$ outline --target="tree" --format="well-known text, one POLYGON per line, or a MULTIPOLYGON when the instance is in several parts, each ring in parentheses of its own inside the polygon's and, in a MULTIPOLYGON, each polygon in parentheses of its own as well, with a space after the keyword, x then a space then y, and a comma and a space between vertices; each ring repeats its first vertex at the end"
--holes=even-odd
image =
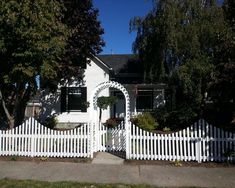
POLYGON ((97 19, 99 11, 93 7, 92 0, 64 0, 65 9, 63 12, 63 16, 62 22, 67 26, 68 30, 68 37, 66 43, 65 52, 61 58, 60 63, 60 68, 58 72, 58 77, 54 79, 54 83, 49 80, 43 80, 43 87, 51 89, 52 88, 56 88, 59 82, 61 82, 61 77, 65 81, 69 82, 73 79, 76 79, 76 81, 81 81, 83 77, 83 71, 90 59, 96 54, 100 53, 105 43, 101 37, 104 32, 103 28, 101 27, 100 23, 97 19))
POLYGON ((1 59, 0 80, 0 90, 1 114, 11 127, 21 122, 24 115, 25 108, 28 100, 33 96, 37 89, 37 76, 41 76, 43 78, 52 79, 58 75, 56 71, 59 67, 58 59, 63 52, 65 45, 67 30, 64 24, 62 24, 62 13, 63 7, 59 2, 42 0, 34 1, 27 0, 17 1, 15 0, 11 1, 3 0, 0 3, 1 14, 0 12, 0 55, 1 59))
POLYGON ((220 46, 224 45, 224 39, 229 30, 224 19, 223 9, 217 5, 215 1, 208 0, 204 1, 182 0, 164 0, 155 1, 153 9, 145 18, 134 18, 131 22, 131 30, 137 31, 137 36, 134 45, 134 52, 138 53, 141 60, 145 66, 145 78, 146 82, 164 82, 168 83, 170 92, 173 99, 168 112, 175 112, 188 109, 194 114, 201 115, 205 105, 205 98, 214 77, 214 71, 217 66, 218 62, 215 57, 221 49, 220 46))
POLYGON ((192 60, 193 59, 209 58, 213 55, 214 45, 218 40, 218 34, 220 34, 224 26, 223 13, 221 8, 217 7, 214 1, 196 1, 188 0, 184 1, 180 0, 173 1, 169 0, 164 1, 160 0, 155 2, 155 5, 152 11, 144 18, 135 17, 130 23, 131 31, 137 31, 137 36, 133 46, 134 52, 138 54, 145 67, 145 71, 146 81, 151 82, 165 81, 180 65, 192 60))
POLYGON ((50 1, 42 0, 35 1, 27 0, 20 1, 16 0, 9 1, 3 0, 0 3, 1 14, 0 12, 0 55, 1 59, 0 80, 0 113, 4 120, 11 127, 18 125, 22 122, 26 105, 29 100, 35 93, 38 87, 38 79, 42 80, 43 86, 51 89, 55 89, 59 82, 66 81, 66 78, 76 77, 81 71, 81 67, 87 63, 87 58, 100 51, 103 42, 100 36, 103 32, 97 19, 98 11, 92 7, 92 1, 76 1, 78 0, 65 1, 65 5, 60 1, 54 0, 50 1))
POLYGON ((213 124, 218 125, 227 125, 234 128, 235 122, 235 2, 231 0, 225 0, 223 5, 224 17, 226 22, 227 28, 224 32, 220 37, 222 42, 217 46, 217 50, 214 55, 214 60, 216 63, 213 81, 211 84, 209 91, 212 99, 213 103, 206 114, 212 114, 211 120, 213 124))
POLYGON ((98 10, 93 7, 92 0, 65 0, 64 3, 66 10, 64 13, 64 17, 63 21, 69 29, 69 35, 66 46, 66 51, 63 57, 62 62, 62 69, 63 69, 61 78, 62 77, 67 79, 71 79, 71 75, 80 75, 82 68, 86 67, 86 64, 89 63, 89 59, 93 57, 93 55, 97 54, 101 52, 104 45, 104 42, 101 36, 104 32, 103 28, 101 27, 100 23, 97 19, 98 15, 98 10))
POLYGON ((229 23, 233 30, 234 32, 235 28, 235 1, 231 0, 224 0, 223 6, 224 14, 225 12, 225 17, 228 22, 229 23))
POLYGON ((98 106, 100 110, 99 115, 99 121, 101 121, 102 115, 102 110, 104 110, 108 108, 108 106, 110 106, 114 105, 117 101, 117 97, 115 96, 106 97, 104 96, 100 96, 102 97, 98 97, 97 102, 97 106, 98 106))

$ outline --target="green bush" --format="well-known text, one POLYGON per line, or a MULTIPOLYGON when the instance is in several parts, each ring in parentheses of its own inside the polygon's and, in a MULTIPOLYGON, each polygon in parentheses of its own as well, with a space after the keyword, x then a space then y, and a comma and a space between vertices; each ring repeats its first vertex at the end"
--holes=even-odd
POLYGON ((158 122, 156 121, 155 120, 151 114, 146 112, 145 113, 137 115, 136 117, 132 119, 132 122, 136 125, 142 129, 149 131, 151 131, 156 130, 156 129, 158 126, 158 122))
POLYGON ((162 130, 165 132, 168 132, 172 130, 168 127, 164 127, 162 130))
POLYGON ((45 126, 51 129, 54 129, 57 124, 58 124, 58 120, 57 120, 56 116, 53 115, 53 116, 46 118, 45 122, 44 123, 45 126))
POLYGON ((170 111, 164 107, 162 108, 154 110, 153 117, 158 120, 159 124, 159 129, 163 129, 162 130, 166 127, 170 128, 170 130, 175 131, 185 128, 189 126, 193 123, 198 120, 198 116, 194 109, 190 108, 191 107, 186 108, 180 107, 178 109, 170 111))
POLYGON ((118 124, 117 120, 114 118, 111 118, 107 119, 105 123, 103 124, 109 128, 112 128, 117 126, 118 124))
POLYGON ((163 129, 164 127, 168 127, 170 126, 166 124, 168 116, 169 116, 169 114, 166 107, 164 106, 156 109, 154 109, 154 111, 152 113, 153 117, 158 120, 159 125, 158 129, 163 129))
POLYGON ((166 123, 172 130, 176 130, 185 128, 191 125, 196 121, 198 120, 198 116, 196 112, 191 108, 190 107, 188 108, 182 108, 176 111, 173 111, 169 112, 168 117, 166 123))

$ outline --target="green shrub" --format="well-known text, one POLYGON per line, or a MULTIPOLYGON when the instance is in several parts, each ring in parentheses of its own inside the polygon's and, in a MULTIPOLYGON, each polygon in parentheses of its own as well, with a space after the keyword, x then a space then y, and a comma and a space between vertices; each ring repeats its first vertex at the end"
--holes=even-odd
POLYGON ((156 118, 159 124, 159 127, 157 128, 162 129, 165 127, 169 127, 170 126, 166 124, 168 116, 169 116, 169 114, 166 107, 164 106, 165 107, 161 107, 153 110, 155 111, 152 112, 153 118, 154 116, 155 120, 156 118))
POLYGON ((164 127, 163 130, 164 132, 168 132, 172 130, 168 127, 164 127))
POLYGON ((135 124, 142 129, 149 131, 151 131, 156 130, 156 129, 158 126, 158 122, 156 122, 152 115, 149 113, 145 112, 145 113, 137 115, 136 117, 132 119, 133 123, 135 124))
POLYGON ((45 122, 44 123, 45 126, 51 129, 54 129, 57 124, 58 124, 58 120, 57 120, 56 116, 53 115, 53 116, 46 118, 45 122))
POLYGON ((190 107, 188 108, 182 108, 176 111, 173 111, 169 112, 166 123, 172 130, 176 130, 185 128, 189 126, 195 122, 196 120, 197 122, 198 117, 197 113, 191 108, 190 107))
POLYGON ((182 107, 175 110, 169 110, 164 107, 162 108, 156 109, 153 114, 153 117, 158 120, 159 124, 159 128, 163 130, 166 127, 170 128, 173 132, 174 131, 185 128, 189 126, 196 121, 197 121, 198 117, 198 116, 194 109, 190 108, 192 107, 184 108, 182 107))
POLYGON ((107 119, 105 123, 103 124, 109 128, 112 128, 118 125, 118 123, 116 119, 114 118, 111 118, 107 119))

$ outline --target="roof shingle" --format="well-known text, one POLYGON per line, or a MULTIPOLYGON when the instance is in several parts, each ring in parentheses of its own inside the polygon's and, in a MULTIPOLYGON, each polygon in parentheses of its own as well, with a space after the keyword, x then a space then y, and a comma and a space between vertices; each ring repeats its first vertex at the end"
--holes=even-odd
POLYGON ((130 54, 115 54, 113 55, 98 55, 97 57, 104 63, 114 71, 114 73, 117 73, 124 69, 127 65, 129 63, 135 61, 137 61, 137 59, 136 55, 130 54))

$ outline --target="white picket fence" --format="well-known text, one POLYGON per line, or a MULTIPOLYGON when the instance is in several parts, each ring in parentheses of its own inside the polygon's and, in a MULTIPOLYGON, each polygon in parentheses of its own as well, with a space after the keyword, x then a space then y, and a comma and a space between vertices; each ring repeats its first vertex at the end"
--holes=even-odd
POLYGON ((131 125, 130 138, 130 158, 138 160, 167 160, 174 161, 178 160, 183 161, 196 161, 200 162, 211 161, 235 161, 235 157, 225 156, 228 151, 235 151, 235 134, 230 132, 223 131, 223 130, 210 125, 203 120, 199 120, 198 122, 191 126, 181 131, 169 134, 159 134, 145 131, 133 124, 131 125))
POLYGON ((97 138, 98 144, 97 143, 98 149, 96 150, 101 151, 125 151, 126 149, 126 132, 124 122, 122 121, 119 125, 113 128, 109 128, 101 123, 99 123, 98 136, 97 138))
POLYGON ((31 118, 21 125, 11 130, 3 131, 0 130, 0 156, 15 155, 19 156, 44 157, 85 157, 92 158, 95 151, 111 151, 126 152, 126 156, 131 159, 141 160, 145 160, 196 161, 200 162, 213 161, 226 161, 235 162, 235 157, 225 155, 230 151, 235 152, 235 133, 227 132, 208 124, 204 120, 200 120, 191 126, 183 130, 169 134, 161 134, 145 131, 133 124, 131 124, 130 130, 126 131, 126 126, 123 122, 114 128, 108 128, 101 124, 97 125, 92 125, 88 123, 78 128, 72 130, 62 131, 53 130, 49 129, 37 122, 34 118, 31 118))
POLYGON ((71 130, 64 131, 52 130, 44 126, 37 122, 34 118, 29 118, 26 122, 19 126, 13 129, 5 131, 0 131, 0 156, 15 155, 20 156, 41 157, 45 156, 46 157, 91 157, 90 142, 90 136, 88 123, 78 128, 71 130))

